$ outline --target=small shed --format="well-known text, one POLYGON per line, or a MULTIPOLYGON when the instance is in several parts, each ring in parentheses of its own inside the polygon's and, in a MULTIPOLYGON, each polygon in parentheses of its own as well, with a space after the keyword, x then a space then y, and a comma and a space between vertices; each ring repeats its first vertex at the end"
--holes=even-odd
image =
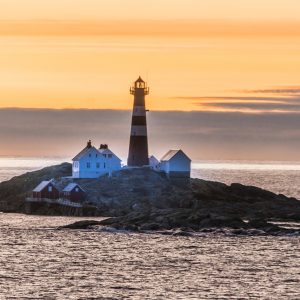
POLYGON ((149 157, 149 164, 151 169, 157 171, 159 171, 160 165, 160 163, 158 159, 153 155, 149 157))
POLYGON ((166 173, 169 178, 190 178, 191 172, 191 159, 181 150, 170 150, 162 157, 160 165, 160 170, 166 173))
POLYGON ((32 197, 38 199, 46 198, 49 199, 59 199, 59 191, 55 185, 54 186, 53 180, 49 180, 51 181, 43 181, 37 186, 36 186, 32 192, 32 197))
POLYGON ((67 199, 73 202, 82 202, 85 200, 86 194, 86 193, 82 187, 80 187, 80 185, 76 183, 70 183, 63 189, 62 194, 63 198, 67 199))

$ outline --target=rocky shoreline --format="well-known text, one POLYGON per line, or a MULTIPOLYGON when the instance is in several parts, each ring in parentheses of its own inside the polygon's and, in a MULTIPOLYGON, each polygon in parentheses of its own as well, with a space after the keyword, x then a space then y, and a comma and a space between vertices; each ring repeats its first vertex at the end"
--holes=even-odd
POLYGON ((230 235, 263 236, 300 236, 300 222, 292 223, 287 222, 283 224, 276 224, 276 222, 267 221, 262 219, 243 220, 237 217, 230 218, 219 216, 196 216, 190 211, 185 210, 183 211, 157 211, 150 214, 140 214, 134 213, 121 217, 115 217, 102 220, 103 221, 88 220, 80 221, 57 228, 60 230, 65 229, 71 229, 75 230, 86 229, 107 232, 120 232, 151 233, 176 236, 230 235))
MULTIPOLYGON (((276 194, 253 186, 246 186, 236 183, 230 185, 197 179, 171 181, 163 175, 147 168, 133 169, 125 169, 117 172, 110 178, 104 176, 98 179, 73 179, 68 177, 71 172, 71 165, 66 163, 61 165, 47 168, 15 177, 9 181, 0 183, 0 211, 9 212, 25 212, 24 198, 42 180, 47 180, 54 178, 57 185, 64 185, 72 180, 79 183, 87 193, 87 200, 80 216, 101 216, 110 218, 91 224, 87 222, 68 226, 72 228, 88 228, 97 226, 137 232, 146 232, 150 231, 163 232, 168 232, 185 235, 197 232, 219 232, 225 229, 236 234, 240 234, 252 232, 252 234, 295 234, 298 230, 277 225, 273 222, 300 222, 300 200, 276 194)), ((29 213, 51 215, 73 215, 72 210, 68 211, 57 206, 45 205, 34 209, 29 213)))

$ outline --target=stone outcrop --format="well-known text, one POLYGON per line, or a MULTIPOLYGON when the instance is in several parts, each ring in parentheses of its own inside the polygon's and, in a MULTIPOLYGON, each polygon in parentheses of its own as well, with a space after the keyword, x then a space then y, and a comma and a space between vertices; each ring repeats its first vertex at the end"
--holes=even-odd
POLYGON ((0 183, 0 211, 7 212, 24 212, 25 210, 24 201, 26 197, 41 181, 45 180, 49 180, 53 178, 58 179, 65 176, 69 176, 72 173, 71 164, 67 163, 63 163, 63 164, 55 166, 44 168, 41 170, 26 173, 20 176, 13 177, 11 180, 0 183))
MULTIPOLYGON (((269 221, 300 221, 300 201, 294 198, 289 198, 283 195, 279 195, 256 187, 246 186, 236 183, 229 185, 217 182, 205 181, 200 179, 180 180, 170 180, 162 174, 146 168, 126 169, 114 173, 112 177, 103 176, 97 179, 77 179, 65 178, 71 174, 71 164, 63 164, 38 171, 25 174, 0 184, 0 200, 1 210, 16 212, 24 211, 24 200, 27 192, 31 191, 40 181, 54 178, 57 186, 62 187, 73 181, 77 182, 87 192, 87 200, 84 206, 97 209, 92 211, 87 209, 82 215, 94 215, 112 217, 101 222, 101 225, 122 229, 142 231, 147 230, 163 230, 180 229, 179 235, 186 229, 194 231, 209 230, 209 228, 230 228, 238 233, 250 229, 267 232, 274 232, 281 230, 269 221)), ((70 214, 53 207, 40 207, 36 212, 50 215, 57 214, 70 214)))

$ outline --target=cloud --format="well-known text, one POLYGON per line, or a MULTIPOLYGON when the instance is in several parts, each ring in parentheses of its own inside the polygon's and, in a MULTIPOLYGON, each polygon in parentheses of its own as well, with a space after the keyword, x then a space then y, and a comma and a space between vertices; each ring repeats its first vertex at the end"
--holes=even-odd
MULTIPOLYGON (((190 112, 163 112, 151 111, 148 116, 148 123, 150 152, 160 157, 168 150, 172 148, 181 148, 185 151, 194 159, 235 159, 300 160, 300 113, 292 113, 280 114, 276 113, 260 114, 210 112, 206 111, 190 112)), ((97 147, 101 143, 108 143, 115 152, 125 160, 128 153, 131 112, 118 110, 57 110, 35 109, 0 109, 0 155, 63 156, 72 157, 85 146, 87 140, 91 138, 97 147)))
POLYGON ((251 90, 243 91, 243 93, 251 94, 248 96, 206 96, 208 97, 200 96, 188 96, 172 97, 176 99, 189 100, 195 105, 200 106, 204 110, 215 110, 238 111, 242 112, 265 113, 275 112, 288 113, 296 113, 300 112, 300 88, 294 87, 288 87, 286 88, 275 89, 251 90), (257 96, 257 94, 264 94, 261 96, 257 96))
POLYGON ((210 108, 215 107, 213 108, 220 109, 240 110, 245 111, 243 110, 248 110, 262 112, 279 111, 283 113, 287 113, 298 112, 300 113, 300 103, 293 104, 289 103, 282 104, 280 103, 227 103, 212 102, 208 103, 202 104, 204 103, 197 103, 197 105, 204 107, 206 106, 210 108))
POLYGON ((199 106, 203 110, 219 110, 247 112, 260 113, 280 112, 283 113, 296 113, 300 112, 300 96, 288 97, 240 97, 176 97, 178 99, 190 100, 195 106, 199 106))
POLYGON ((243 92, 247 93, 251 93, 268 94, 278 94, 282 95, 291 94, 300 94, 300 87, 289 87, 285 88, 281 88, 267 89, 247 90, 243 91, 243 92))
POLYGON ((241 96, 207 96, 209 97, 196 96, 192 97, 188 96, 182 96, 180 97, 171 97, 174 99, 192 100, 196 100, 208 102, 211 101, 211 102, 220 101, 226 102, 227 101, 268 101, 277 102, 281 100, 281 98, 275 97, 267 97, 247 96, 249 97, 241 96))

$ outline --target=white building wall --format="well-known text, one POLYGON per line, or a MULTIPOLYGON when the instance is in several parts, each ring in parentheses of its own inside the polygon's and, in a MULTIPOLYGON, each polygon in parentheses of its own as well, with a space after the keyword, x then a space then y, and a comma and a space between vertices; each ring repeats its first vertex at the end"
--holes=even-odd
POLYGON ((149 159, 149 164, 151 168, 152 169, 157 171, 160 170, 160 162, 153 156, 152 155, 149 159))
POLYGON ((171 172, 189 172, 191 169, 191 162, 183 153, 179 152, 169 161, 169 164, 168 173, 171 172))
POLYGON ((79 161, 73 161, 72 170, 72 177, 75 178, 79 178, 79 161))
POLYGON ((121 161, 117 157, 113 155, 110 158, 108 155, 104 156, 96 149, 91 148, 91 150, 89 151, 77 161, 73 161, 73 172, 72 174, 74 178, 97 178, 102 175, 107 174, 111 174, 111 172, 116 171, 121 169, 121 161))
POLYGON ((169 173, 169 161, 161 161, 160 166, 160 170, 166 173, 169 173))
POLYGON ((169 176, 186 178, 190 176, 191 168, 191 161, 182 151, 178 151, 175 155, 167 160, 161 161, 160 166, 160 170, 165 173, 169 176))

